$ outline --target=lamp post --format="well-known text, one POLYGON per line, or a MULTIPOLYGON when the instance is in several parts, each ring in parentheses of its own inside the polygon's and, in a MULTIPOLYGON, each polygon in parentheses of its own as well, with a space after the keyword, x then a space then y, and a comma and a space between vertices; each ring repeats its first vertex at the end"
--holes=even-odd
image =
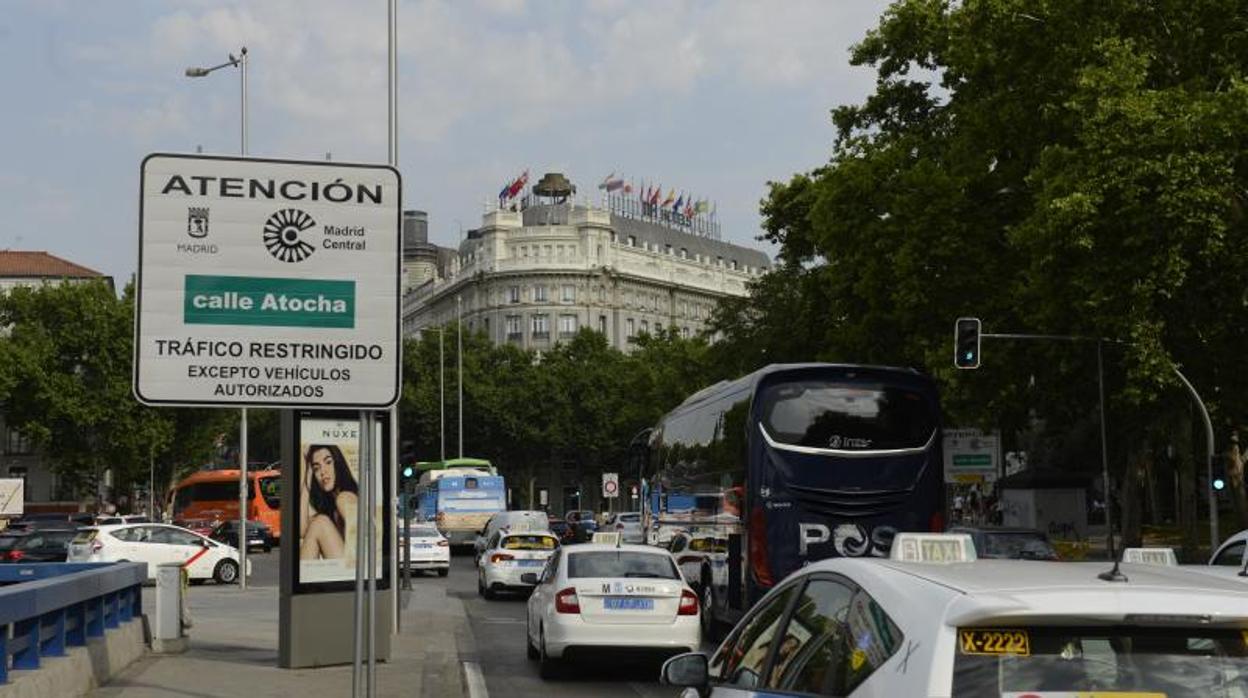
MULTIPOLYGON (((247 503, 250 486, 248 475, 247 408, 242 408, 240 412, 240 436, 239 459, 240 478, 239 487, 239 529, 237 538, 239 553, 239 589, 245 591, 247 587, 247 519, 247 503)), ((247 66, 248 62, 248 49, 242 46, 237 57, 232 53, 228 54, 229 61, 210 67, 188 67, 185 71, 186 76, 192 78, 205 77, 216 71, 226 67, 238 67, 240 71, 240 154, 244 156, 248 154, 247 66)))

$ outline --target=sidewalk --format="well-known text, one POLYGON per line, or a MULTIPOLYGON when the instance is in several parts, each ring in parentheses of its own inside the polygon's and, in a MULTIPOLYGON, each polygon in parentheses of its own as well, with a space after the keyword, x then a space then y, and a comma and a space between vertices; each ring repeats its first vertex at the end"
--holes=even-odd
MULTIPOLYGON (((234 587, 203 586, 190 589, 191 614, 190 649, 182 655, 146 655, 103 687, 88 695, 94 698, 116 697, 135 698, 182 696, 197 698, 231 698, 242 695, 257 697, 340 698, 351 694, 351 665, 296 670, 278 669, 278 588, 270 587, 253 588, 243 592, 234 587)), ((407 607, 402 613, 402 631, 393 640, 391 661, 377 663, 377 696, 466 696, 459 657, 476 655, 462 599, 447 594, 443 588, 418 586, 409 596, 407 607)), ((144 606, 149 608, 154 589, 144 588, 144 606)))

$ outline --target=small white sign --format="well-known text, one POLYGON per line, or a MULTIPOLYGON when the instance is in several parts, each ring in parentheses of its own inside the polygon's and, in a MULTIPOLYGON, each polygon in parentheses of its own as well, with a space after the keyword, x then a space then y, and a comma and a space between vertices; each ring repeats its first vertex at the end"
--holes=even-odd
POLYGON ((259 406, 380 409, 393 405, 399 396, 401 339, 399 330, 401 182, 397 170, 389 166, 157 154, 142 162, 134 374, 134 393, 141 402, 156 405, 259 406))
POLYGON ((615 498, 619 496, 619 480, 618 473, 603 473, 602 496, 605 498, 615 498))
POLYGON ((993 482, 998 478, 1001 467, 1000 437, 998 433, 986 434, 977 429, 945 429, 943 433, 943 450, 945 482, 952 484, 963 484, 993 482))
POLYGON ((2 478, 0 482, 0 516, 19 517, 24 514, 24 488, 25 480, 21 478, 2 478))

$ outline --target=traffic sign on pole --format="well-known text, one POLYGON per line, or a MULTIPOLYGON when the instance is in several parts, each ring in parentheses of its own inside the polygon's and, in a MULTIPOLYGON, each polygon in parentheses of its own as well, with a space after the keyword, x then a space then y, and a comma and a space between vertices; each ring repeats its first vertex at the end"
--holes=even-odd
POLYGON ((139 401, 153 405, 226 406, 381 409, 396 403, 399 394, 401 337, 399 332, 401 182, 397 170, 389 166, 164 154, 148 155, 141 167, 140 238, 133 389, 139 401))
POLYGON ((619 484, 618 473, 603 473, 602 496, 605 498, 615 498, 619 496, 619 484))

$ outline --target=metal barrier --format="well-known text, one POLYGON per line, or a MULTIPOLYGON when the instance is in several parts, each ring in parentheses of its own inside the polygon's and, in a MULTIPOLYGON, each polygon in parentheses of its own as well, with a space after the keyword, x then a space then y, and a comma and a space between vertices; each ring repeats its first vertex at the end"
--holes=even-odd
POLYGON ((86 645, 88 638, 102 637, 107 630, 132 620, 141 613, 141 585, 146 579, 146 563, 127 562, 123 563, 41 563, 0 565, 0 585, 0 606, 0 684, 7 682, 10 670, 30 670, 39 668, 41 657, 65 656, 67 647, 86 645))

